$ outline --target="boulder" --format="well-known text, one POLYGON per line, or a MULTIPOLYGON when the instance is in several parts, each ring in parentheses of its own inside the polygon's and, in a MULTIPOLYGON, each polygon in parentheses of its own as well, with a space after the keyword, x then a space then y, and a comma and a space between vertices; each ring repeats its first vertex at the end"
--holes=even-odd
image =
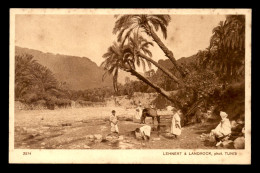
POLYGON ((132 149, 133 148, 133 144, 125 143, 123 142, 119 142, 118 147, 121 149, 132 149))
POLYGON ((233 129, 238 125, 236 121, 234 120, 232 121, 231 122, 231 128, 233 129))
POLYGON ((43 127, 40 128, 46 130, 50 129, 51 128, 47 126, 43 126, 43 127))
POLYGON ((112 136, 108 136, 107 135, 106 140, 112 140, 114 138, 112 136))
POLYGON ((237 149, 244 149, 245 147, 245 138, 243 137, 239 137, 235 139, 234 142, 234 148, 237 149))
POLYGON ((213 136, 208 136, 205 140, 209 141, 211 143, 215 143, 216 141, 215 137, 213 136))
POLYGON ((90 149, 92 147, 87 146, 89 145, 84 145, 83 148, 86 149, 90 149))
POLYGON ((227 141, 223 141, 221 145, 223 146, 221 147, 228 148, 229 149, 234 148, 234 144, 232 140, 225 140, 227 141))
POLYGON ((96 134, 95 133, 94 138, 98 140, 102 140, 102 135, 100 134, 96 134))
POLYGON ((243 127, 242 130, 242 134, 245 134, 245 127, 243 127))
POLYGON ((119 136, 118 140, 123 140, 125 138, 123 136, 119 136))
POLYGON ((60 125, 65 126, 71 126, 73 124, 69 123, 63 123, 60 125))
POLYGON ((159 138, 152 138, 153 141, 159 141, 161 139, 159 138))
POLYGON ((94 139, 95 138, 94 135, 87 135, 86 138, 89 139, 94 139))

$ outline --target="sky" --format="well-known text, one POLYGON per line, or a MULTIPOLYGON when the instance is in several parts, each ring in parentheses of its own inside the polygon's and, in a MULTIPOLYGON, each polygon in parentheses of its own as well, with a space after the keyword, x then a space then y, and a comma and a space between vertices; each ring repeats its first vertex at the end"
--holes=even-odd
MULTIPOLYGON (((108 50, 106 49, 116 41, 116 36, 112 32, 116 20, 113 15, 65 15, 57 15, 43 14, 39 15, 35 14, 31 15, 20 14, 15 17, 15 45, 18 46, 56 54, 72 55, 74 56, 87 57, 93 61, 99 66, 103 60, 102 55, 108 50)), ((199 50, 203 50, 208 47, 210 38, 212 35, 212 29, 220 23, 218 22, 225 20, 225 15, 171 15, 171 21, 167 28, 168 32, 167 31, 168 36, 166 41, 159 30, 158 35, 164 43, 173 53, 176 59, 183 57, 187 57, 196 54, 199 50)), ((160 59, 166 59, 165 55, 159 47, 154 42, 154 47, 149 48, 153 54, 152 58, 157 61, 160 59)))

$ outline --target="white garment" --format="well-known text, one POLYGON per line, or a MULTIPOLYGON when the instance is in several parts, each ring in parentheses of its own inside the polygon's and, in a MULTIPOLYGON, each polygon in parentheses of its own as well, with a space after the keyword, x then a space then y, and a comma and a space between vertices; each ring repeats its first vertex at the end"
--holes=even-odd
POLYGON ((119 133, 119 131, 117 123, 118 123, 117 116, 115 115, 116 116, 112 115, 110 116, 110 120, 111 124, 110 122, 111 126, 111 132, 115 132, 119 133))
POLYGON ((140 128, 140 130, 142 134, 150 137, 151 129, 151 127, 147 125, 143 126, 140 128))
POLYGON ((175 135, 180 135, 181 133, 181 123, 180 122, 181 120, 179 115, 177 111, 173 116, 172 121, 171 129, 171 133, 175 135))
POLYGON ((137 107, 135 117, 135 119, 140 119, 142 114, 142 108, 141 107, 137 107))
POLYGON ((137 139, 142 139, 146 140, 148 138, 146 137, 147 135, 150 139, 151 127, 147 125, 144 125, 146 126, 142 126, 140 129, 139 127, 140 131, 141 132, 135 132, 135 133, 137 139))
POLYGON ((229 135, 231 132, 231 124, 228 118, 223 118, 225 119, 222 119, 220 123, 218 125, 213 131, 213 133, 220 137, 224 135, 229 135))

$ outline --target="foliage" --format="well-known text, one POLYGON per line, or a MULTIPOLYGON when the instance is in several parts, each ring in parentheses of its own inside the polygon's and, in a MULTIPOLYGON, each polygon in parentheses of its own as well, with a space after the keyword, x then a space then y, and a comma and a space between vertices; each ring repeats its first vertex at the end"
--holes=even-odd
POLYGON ((123 15, 121 16, 114 16, 118 19, 117 20, 114 27, 113 32, 115 35, 118 31, 119 32, 117 37, 119 42, 121 41, 124 43, 125 40, 130 37, 132 33, 137 32, 138 34, 139 28, 144 29, 145 33, 146 32, 149 36, 150 34, 148 27, 151 26, 153 26, 157 32, 160 28, 161 29, 163 36, 166 40, 167 36, 167 27, 171 19, 169 15, 123 15))
POLYGON ((245 15, 227 15, 225 22, 221 21, 218 26, 213 29, 213 34, 210 40, 210 44, 208 50, 204 51, 200 59, 201 64, 205 67, 211 68, 215 70, 216 74, 221 77, 222 81, 228 82, 232 82, 240 80, 244 78, 245 48, 245 15))
POLYGON ((146 62, 150 68, 151 67, 151 63, 139 57, 136 53, 136 51, 142 51, 146 54, 149 54, 149 56, 152 56, 151 52, 148 50, 148 46, 153 44, 146 40, 142 37, 138 37, 137 35, 134 35, 134 37, 128 39, 130 40, 128 45, 123 45, 123 43, 118 44, 116 43, 109 47, 107 51, 103 56, 105 59, 103 63, 101 65, 106 71, 103 77, 104 78, 108 74, 112 74, 113 76, 113 86, 115 91, 118 92, 118 86, 117 82, 119 70, 123 70, 125 71, 132 70, 130 69, 135 70, 136 66, 140 66, 142 63, 142 65, 145 71, 145 68, 146 62))
POLYGON ((68 93, 64 90, 58 86, 58 82, 51 71, 46 67, 36 62, 31 55, 26 54, 22 55, 15 56, 15 99, 23 102, 29 104, 34 104, 40 101, 39 103, 44 104, 48 107, 54 107, 54 105, 60 107, 65 106, 65 107, 70 105, 70 101, 68 98, 68 93), (45 100, 44 101, 39 100, 45 100))

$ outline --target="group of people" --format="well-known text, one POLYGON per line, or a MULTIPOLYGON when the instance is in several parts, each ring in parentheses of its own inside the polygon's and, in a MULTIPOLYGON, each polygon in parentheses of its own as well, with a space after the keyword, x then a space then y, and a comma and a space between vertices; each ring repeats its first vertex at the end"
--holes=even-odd
MULTIPOLYGON (((181 125, 180 120, 181 122, 180 116, 181 112, 179 109, 178 112, 175 108, 171 110, 174 112, 172 119, 171 130, 171 134, 175 136, 176 137, 180 135, 181 133, 181 125)), ((150 139, 151 129, 151 127, 147 125, 145 125, 143 126, 135 129, 135 133, 137 138, 141 138, 145 140, 150 139)), ((117 118, 115 110, 112 110, 112 113, 110 117, 111 131, 113 133, 115 133, 119 135, 118 122, 118 118, 117 118)), ((140 103, 137 109, 136 109, 138 113, 143 111, 140 103)), ((137 116, 141 117, 141 115, 139 115, 137 116)))
MULTIPOLYGON (((217 143, 216 146, 220 145, 225 138, 229 138, 231 134, 231 124, 228 118, 226 117, 229 115, 225 112, 221 111, 220 114, 221 120, 220 122, 215 129, 211 130, 210 135, 214 137, 217 143)), ((170 133, 176 138, 181 134, 182 129, 181 124, 181 120, 180 115, 182 114, 181 110, 177 110, 176 108, 172 107, 171 110, 173 114, 172 118, 171 125, 170 133)), ((135 133, 136 137, 140 139, 149 140, 150 138, 151 131, 151 127, 147 125, 135 129, 135 133)), ((119 135, 118 123, 118 119, 116 115, 116 111, 114 110, 113 109, 111 117, 110 115, 111 132, 119 135)), ((142 111, 140 103, 138 109, 140 113, 142 111)))

